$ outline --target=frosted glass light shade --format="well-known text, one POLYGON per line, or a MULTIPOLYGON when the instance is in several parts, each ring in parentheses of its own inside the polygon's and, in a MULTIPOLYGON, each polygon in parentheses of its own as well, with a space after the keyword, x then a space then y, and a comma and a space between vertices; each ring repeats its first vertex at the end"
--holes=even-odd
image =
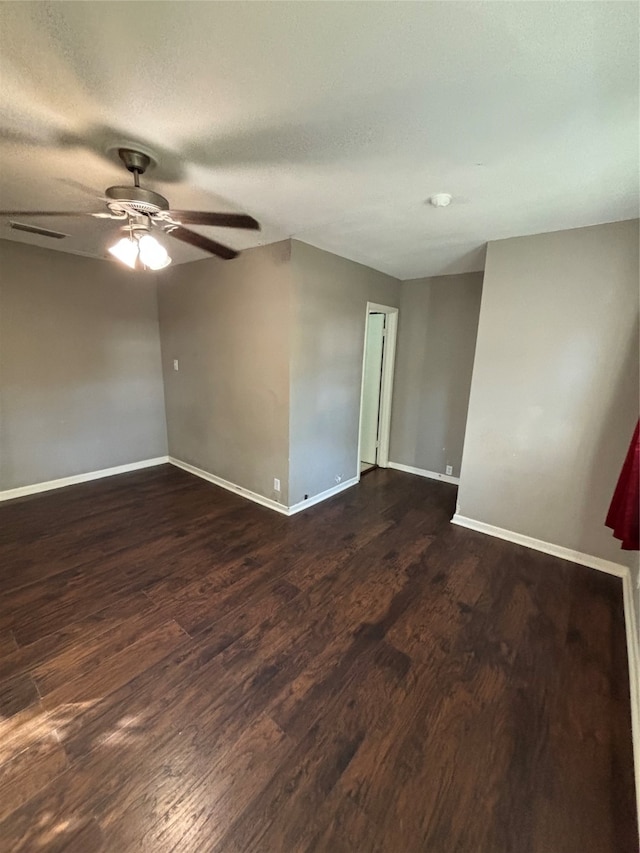
POLYGON ((172 261, 165 248, 151 235, 146 234, 139 239, 139 252, 140 260, 143 265, 153 270, 158 270, 167 266, 172 261))
POLYGON ((152 270, 159 270, 171 264, 171 259, 166 250, 155 238, 147 233, 138 236, 123 238, 108 250, 112 255, 134 270, 138 259, 143 266, 152 270))
POLYGON ((123 238, 107 250, 119 260, 134 270, 136 264, 136 260, 138 255, 138 246, 135 240, 128 238, 123 238))

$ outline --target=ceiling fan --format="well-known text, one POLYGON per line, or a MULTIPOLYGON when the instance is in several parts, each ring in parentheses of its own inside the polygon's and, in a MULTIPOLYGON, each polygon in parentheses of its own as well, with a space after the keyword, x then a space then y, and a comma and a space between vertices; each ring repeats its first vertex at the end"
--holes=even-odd
POLYGON ((85 213, 76 213, 69 211, 0 211, 0 216, 88 216, 125 222, 122 229, 126 234, 108 252, 133 269, 145 268, 158 271, 172 262, 167 250, 150 232, 155 229, 183 242, 225 259, 231 259, 237 256, 238 252, 187 228, 183 225, 200 225, 257 230, 261 227, 256 220, 245 214, 175 210, 170 209, 168 200, 161 195, 140 186, 140 176, 144 174, 152 160, 147 154, 128 148, 119 148, 118 153, 126 168, 134 177, 134 186, 114 186, 106 189, 104 198, 109 212, 85 213))

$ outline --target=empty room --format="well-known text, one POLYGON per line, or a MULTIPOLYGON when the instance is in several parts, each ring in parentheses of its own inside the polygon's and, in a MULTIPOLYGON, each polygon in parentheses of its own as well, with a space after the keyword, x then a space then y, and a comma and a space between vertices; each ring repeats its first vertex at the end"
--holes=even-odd
POLYGON ((639 362, 640 6, 635 2, 349 2, 160 2, 5 2, 0 2, 0 851, 28 853, 638 853, 640 770, 639 362))

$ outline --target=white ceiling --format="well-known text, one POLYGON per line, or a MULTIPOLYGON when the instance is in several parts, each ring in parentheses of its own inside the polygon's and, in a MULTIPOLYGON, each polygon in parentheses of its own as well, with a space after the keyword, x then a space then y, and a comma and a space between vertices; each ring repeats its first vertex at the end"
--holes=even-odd
MULTIPOLYGON (((638 4, 629 2, 556 2, 287 2, 0 3, 0 208, 101 210, 84 186, 99 194, 111 183, 128 183, 128 174, 111 159, 108 150, 133 139, 157 152, 160 164, 145 183, 167 196, 174 208, 240 209, 264 223, 260 235, 217 229, 197 229, 238 249, 291 236, 404 279, 482 269, 486 240, 612 221, 638 216, 638 4), (447 209, 434 209, 424 201, 439 190, 452 193, 455 202, 447 209)), ((59 242, 12 232, 2 219, 0 237, 103 257, 116 225, 91 218, 29 220, 73 235, 59 242)), ((198 251, 169 240, 176 263, 204 256, 198 251)))

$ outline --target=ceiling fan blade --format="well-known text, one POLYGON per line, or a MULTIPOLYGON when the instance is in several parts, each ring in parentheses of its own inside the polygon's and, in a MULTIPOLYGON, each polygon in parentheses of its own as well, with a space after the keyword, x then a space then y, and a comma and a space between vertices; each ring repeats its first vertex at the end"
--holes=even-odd
POLYGON ((73 179, 61 178, 57 178, 58 181, 63 184, 81 192, 86 195, 88 195, 95 200, 106 201, 106 198, 103 191, 99 191, 96 189, 73 179))
POLYGON ((172 210, 168 212, 174 219, 188 225, 203 225, 243 229, 260 230, 260 224, 253 218, 245 214, 228 213, 220 212, 207 212, 176 210, 172 210))
POLYGON ((239 253, 227 247, 197 233, 183 227, 178 226, 167 232, 170 236, 182 242, 186 243, 220 257, 226 260, 235 258, 239 253))
POLYGON ((22 211, 12 210, 10 211, 0 211, 0 216, 18 216, 22 217, 29 216, 66 216, 70 217, 81 216, 95 216, 94 213, 71 211, 22 211))

